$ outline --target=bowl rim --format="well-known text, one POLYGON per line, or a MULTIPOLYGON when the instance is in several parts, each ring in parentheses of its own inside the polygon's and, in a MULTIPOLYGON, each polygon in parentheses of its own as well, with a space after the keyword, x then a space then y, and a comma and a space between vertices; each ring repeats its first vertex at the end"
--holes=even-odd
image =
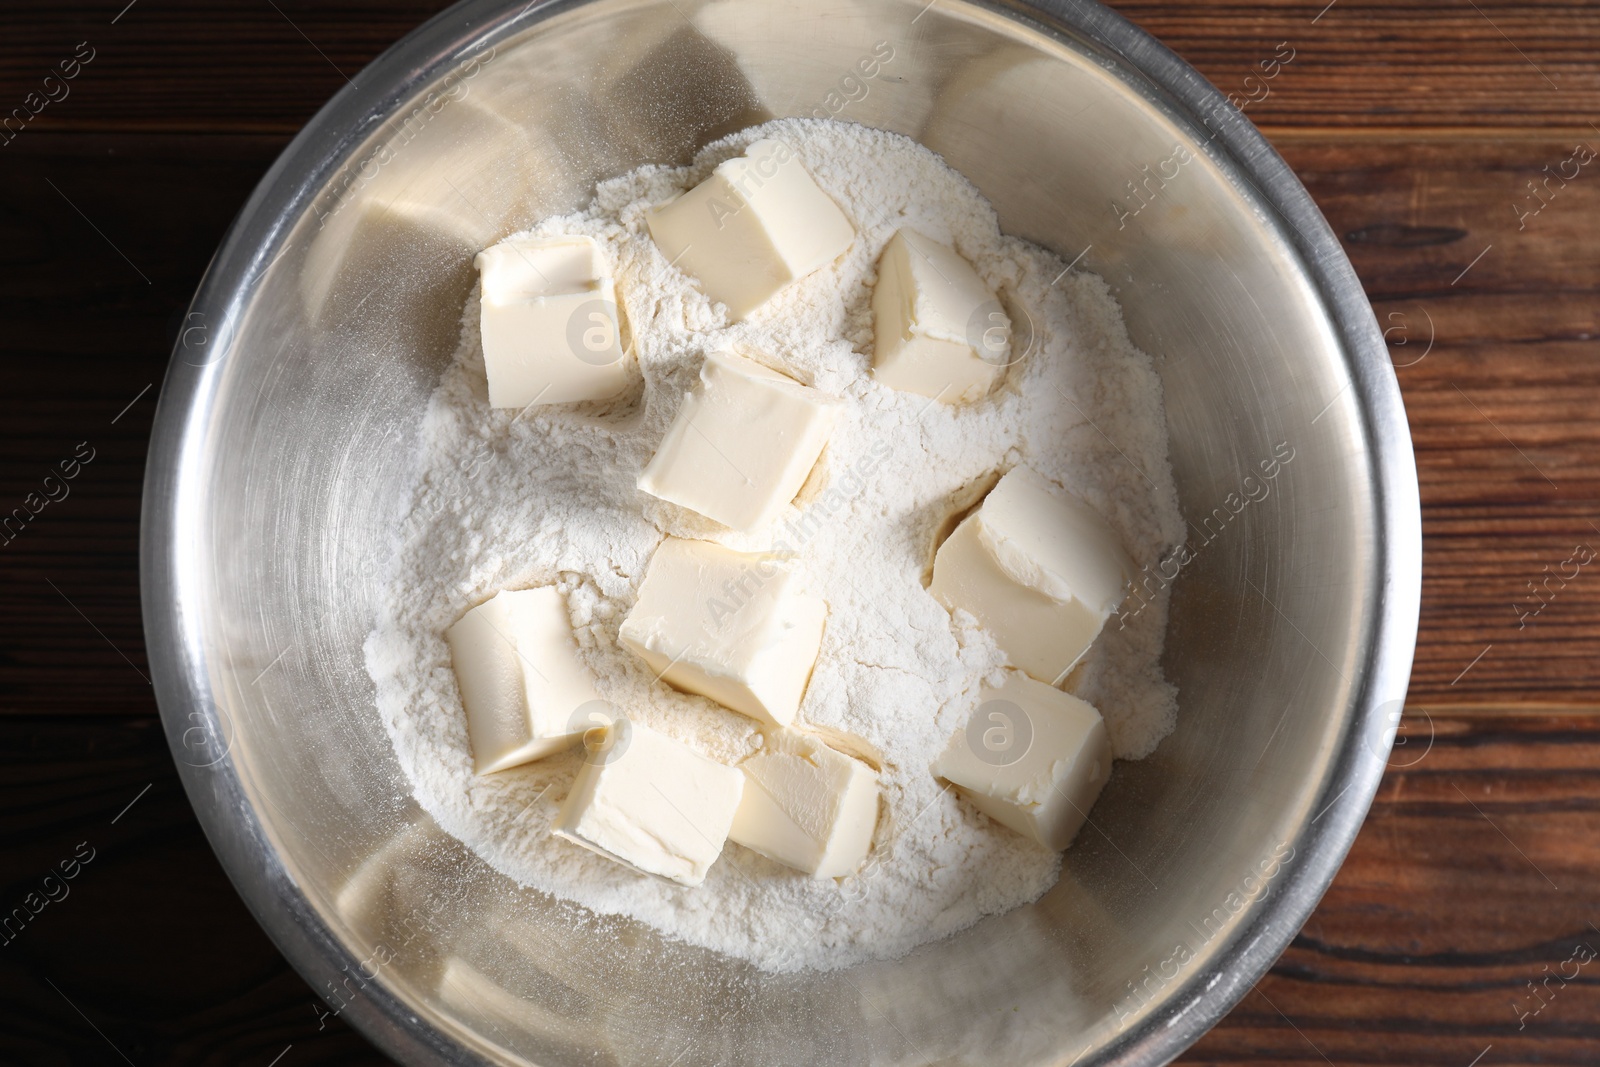
MULTIPOLYGON (((1394 369, 1368 299, 1340 243, 1300 181, 1257 129, 1201 74, 1141 28, 1094 0, 960 0, 1041 33, 1076 51, 1098 51, 1118 65, 1123 81, 1157 91, 1165 115, 1192 135, 1206 129, 1228 179, 1253 186, 1238 193, 1275 215, 1277 232, 1294 252, 1337 333, 1366 441, 1377 540, 1366 666, 1316 800, 1316 815, 1290 842, 1304 860, 1284 869, 1278 891, 1255 901, 1216 956, 1227 965, 1209 976, 1195 974, 1144 1019, 1106 1044, 1095 1061, 1154 1067, 1178 1056, 1242 1000, 1289 945, 1329 886, 1359 831, 1380 782, 1399 717, 1388 710, 1405 695, 1417 635, 1421 581, 1420 501, 1411 439, 1394 369)), ((256 921, 313 990, 360 963, 319 914, 275 851, 228 752, 202 766, 188 760, 190 733, 221 739, 229 730, 212 698, 204 651, 190 633, 196 623, 182 598, 181 559, 198 518, 182 482, 195 466, 229 346, 254 289, 311 203, 365 143, 375 120, 487 46, 594 0, 462 0, 411 31, 365 67, 318 111, 267 170, 230 227, 187 310, 208 328, 209 359, 198 365, 185 359, 187 331, 174 344, 151 433, 142 503, 140 556, 142 613, 155 694, 185 790, 215 854, 256 921)), ((396 991, 376 979, 342 1009, 343 1017, 384 1052, 407 1063, 452 1065, 488 1061, 414 1013, 396 991)))

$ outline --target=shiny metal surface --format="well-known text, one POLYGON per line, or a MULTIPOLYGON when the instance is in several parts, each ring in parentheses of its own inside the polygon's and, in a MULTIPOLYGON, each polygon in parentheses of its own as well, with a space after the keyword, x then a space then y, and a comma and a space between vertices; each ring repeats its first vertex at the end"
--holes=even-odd
POLYGON ((1421 528, 1406 418, 1377 326, 1333 235, 1286 166, 1195 72, 1120 18, 1091 3, 983 4, 949 0, 826 0, 801 7, 772 0, 613 0, 531 4, 470 0, 429 22, 364 71, 296 139, 254 194, 207 274, 165 383, 147 475, 143 550, 146 629, 162 713, 193 804, 241 895, 290 959, 342 1017, 406 1063, 671 1064, 1161 1064, 1187 1046, 1248 990, 1303 923, 1350 845, 1380 778, 1408 674, 1418 609, 1421 528), (437 829, 410 798, 376 714, 362 655, 389 532, 400 518, 424 403, 451 348, 475 250, 551 212, 581 205, 595 180, 647 162, 682 162, 704 141, 771 116, 823 113, 907 133, 941 152, 991 198, 1007 231, 1043 243, 1105 277, 1122 301, 1133 338, 1160 360, 1181 497, 1199 553, 1177 579, 1166 664, 1183 693, 1179 728, 1148 761, 1121 765, 1055 887, 1040 901, 897 960, 841 973, 773 976, 515 887, 437 829), (882 41, 894 54, 869 78, 856 65, 882 41), (1293 451, 1262 498, 1260 465, 1293 451))

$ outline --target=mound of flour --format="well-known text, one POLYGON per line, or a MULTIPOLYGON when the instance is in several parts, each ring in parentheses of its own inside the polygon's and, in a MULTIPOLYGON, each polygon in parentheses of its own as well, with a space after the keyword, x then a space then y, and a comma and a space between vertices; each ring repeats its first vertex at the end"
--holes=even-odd
MULTIPOLYGON (((933 546, 952 511, 970 503, 997 471, 1024 462, 1101 511, 1139 565, 1152 564, 1184 537, 1169 461, 1160 386, 1149 357, 1134 349, 1103 281, 1069 272, 1059 256, 1000 233, 994 212, 974 187, 930 151, 901 136, 830 121, 785 120, 745 131, 707 147, 690 168, 646 167, 599 185, 587 211, 542 222, 533 233, 589 233, 607 250, 637 361, 633 389, 611 405, 493 411, 487 403, 475 296, 464 310, 460 349, 428 405, 413 510, 398 535, 397 562, 366 656, 383 719, 419 802, 439 823, 507 877, 601 912, 635 917, 669 935, 774 969, 834 968, 897 954, 1039 897, 1057 878, 1060 859, 980 815, 934 779, 928 768, 1006 660, 966 613, 953 620, 923 585, 933 546), (843 882, 813 880, 730 842, 702 887, 688 888, 633 872, 548 833, 580 762, 576 752, 484 777, 474 776, 465 722, 443 632, 470 607, 501 589, 556 583, 566 592, 581 651, 605 696, 633 717, 729 764, 757 751, 763 739, 753 720, 661 685, 617 640, 652 552, 666 534, 708 538, 745 550, 780 543, 798 554, 804 585, 830 605, 825 637, 797 725, 862 739, 881 766, 884 810, 867 867, 843 882), (763 538, 742 538, 634 488, 708 350, 735 345, 766 354, 774 367, 848 404, 801 502, 763 538), (736 327, 661 255, 647 234, 645 215, 761 136, 784 139, 857 227, 848 255, 800 282, 736 327), (1020 360, 989 398, 954 408, 874 383, 870 300, 878 255, 898 227, 908 225, 957 249, 1011 308, 1020 360)), ((1167 611, 1164 598, 1100 638, 1072 688, 1102 711, 1119 758, 1146 756, 1174 724, 1176 694, 1158 666, 1167 611)))

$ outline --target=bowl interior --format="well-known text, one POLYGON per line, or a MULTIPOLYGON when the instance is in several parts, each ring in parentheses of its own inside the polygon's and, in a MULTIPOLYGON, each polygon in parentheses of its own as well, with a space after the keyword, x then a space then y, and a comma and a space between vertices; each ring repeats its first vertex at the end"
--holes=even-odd
POLYGON ((775 0, 600 0, 535 7, 468 3, 372 67, 310 127, 257 196, 195 305, 210 332, 184 334, 162 418, 182 423, 168 486, 172 543, 161 547, 182 668, 167 671, 163 707, 198 806, 243 892, 329 1004, 408 1057, 550 1063, 1160 1063, 1218 1017, 1287 941, 1326 884, 1373 791, 1387 738, 1351 741, 1369 685, 1389 532, 1358 365, 1306 263, 1320 218, 1288 220, 1255 187, 1276 157, 1240 158, 1239 120, 1219 114, 1209 129, 1135 66, 1166 71, 1167 89, 1193 73, 1089 5, 1025 12, 948 0, 825 0, 800 7, 775 0), (1173 461, 1195 556, 1177 578, 1165 662, 1181 693, 1179 726, 1150 759, 1119 767, 1055 887, 1039 901, 898 959, 835 973, 775 976, 516 887, 439 830, 411 799, 377 715, 363 659, 388 537, 405 505, 424 404, 451 352, 476 250, 551 213, 582 206, 596 181, 648 162, 679 163, 720 134, 786 115, 828 115, 906 133, 941 153, 994 202, 1004 230, 1047 246, 1113 285, 1136 343, 1157 357, 1165 388, 1173 461), (865 78, 857 62, 886 44, 893 56, 865 78), (1317 811, 1342 785, 1355 792, 1323 818, 1317 811), (1139 46, 1116 55, 1105 34, 1139 46))

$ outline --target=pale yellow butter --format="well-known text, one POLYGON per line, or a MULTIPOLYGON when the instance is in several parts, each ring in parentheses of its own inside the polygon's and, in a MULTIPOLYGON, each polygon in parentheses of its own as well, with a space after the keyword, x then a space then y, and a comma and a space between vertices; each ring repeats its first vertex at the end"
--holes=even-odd
POLYGON ((580 660, 563 595, 554 586, 503 592, 471 610, 445 633, 467 719, 476 772, 485 774, 522 764, 570 747, 581 738, 588 706, 602 702, 587 668, 580 660))
POLYGON ((585 742, 588 757, 577 775, 553 827, 554 834, 642 872, 657 875, 688 886, 699 885, 721 852, 745 786, 742 772, 707 758, 681 742, 621 717, 606 726, 592 728, 585 742))
POLYGON ((956 733, 932 768, 934 774, 952 783, 980 812, 1051 850, 1064 850, 1082 825, 1111 773, 1112 752, 1100 713, 1086 702, 1017 672, 1010 672, 1001 687, 982 689, 979 705, 966 727, 956 733))
POLYGON ((786 726, 794 720, 819 651, 827 610, 824 600, 800 593, 789 563, 777 557, 740 553, 709 542, 668 537, 652 556, 635 605, 620 627, 619 639, 669 685, 704 696, 769 725, 786 726))
POLYGON ((651 235, 668 260, 696 279, 708 297, 727 306, 731 322, 744 319, 787 285, 834 261, 850 247, 855 229, 835 202, 820 189, 789 146, 775 139, 752 142, 744 155, 721 163, 707 180, 647 216, 651 235))
POLYGON ((769 736, 766 748, 738 765, 746 780, 743 796, 729 833, 730 839, 776 861, 820 878, 843 877, 857 870, 870 849, 879 811, 879 792, 876 772, 864 762, 830 748, 819 737, 785 730, 769 736))
POLYGON ((1057 492, 1033 471, 1019 466, 1004 476, 975 511, 964 519, 936 553, 930 592, 947 608, 968 610, 991 634, 1013 664, 1046 684, 1059 682, 1083 656, 1122 600, 1135 568, 1104 519, 1086 504, 1057 492))
POLYGON ((714 352, 701 366, 699 385, 685 397, 657 452, 638 478, 638 488, 742 532, 753 532, 771 523, 800 490, 817 461, 838 418, 839 402, 741 355, 714 352))
POLYGON ((873 297, 874 329, 874 378, 889 387, 954 404, 971 402, 987 394, 1011 357, 1011 322, 994 295, 967 261, 953 250, 911 229, 900 229, 881 254, 873 297))
POLYGON ((503 408, 609 399, 625 389, 628 381, 620 333, 615 288, 603 251, 594 239, 580 234, 546 237, 510 237, 479 253, 475 260, 481 279, 481 334, 491 407, 503 408))

